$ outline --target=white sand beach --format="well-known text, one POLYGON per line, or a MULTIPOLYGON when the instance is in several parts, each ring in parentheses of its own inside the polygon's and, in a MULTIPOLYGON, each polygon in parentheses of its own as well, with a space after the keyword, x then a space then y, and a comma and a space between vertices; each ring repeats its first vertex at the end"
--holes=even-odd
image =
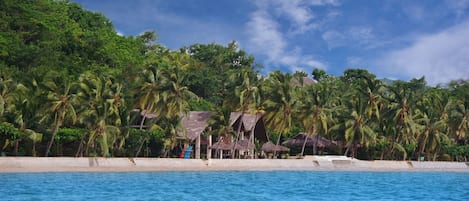
POLYGON ((307 156, 302 159, 212 159, 208 160, 196 159, 154 158, 95 158, 51 157, 0 157, 0 172, 6 173, 19 172, 115 172, 138 171, 226 171, 230 170, 243 171, 298 170, 323 171, 427 171, 450 172, 469 172, 469 163, 461 162, 431 162, 427 161, 423 162, 413 161, 384 161, 379 160, 371 161, 366 161, 349 158, 342 156, 307 156))

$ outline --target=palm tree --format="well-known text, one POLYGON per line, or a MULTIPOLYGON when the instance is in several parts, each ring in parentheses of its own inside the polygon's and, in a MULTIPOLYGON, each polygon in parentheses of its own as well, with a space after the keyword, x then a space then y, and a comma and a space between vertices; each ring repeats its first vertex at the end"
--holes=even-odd
MULTIPOLYGON (((113 145, 118 139, 120 132, 121 121, 120 112, 124 103, 124 99, 122 95, 122 85, 111 77, 102 76, 98 76, 92 73, 85 73, 80 76, 79 81, 80 89, 78 95, 78 97, 81 103, 88 103, 82 106, 79 117, 80 122, 86 125, 89 130, 86 152, 87 154, 90 147, 96 152, 95 143, 98 142, 100 146, 102 156, 106 157, 109 156, 110 145, 113 145)), ((123 146, 122 142, 119 146, 123 146)))
MULTIPOLYGON (((135 91, 137 97, 136 101, 137 107, 141 109, 143 113, 139 128, 141 130, 142 130, 147 117, 147 114, 151 113, 155 113, 157 114, 161 113, 163 107, 165 107, 165 103, 162 99, 162 95, 164 88, 164 81, 162 76, 156 66, 151 65, 142 73, 143 77, 141 86, 135 91)), ((145 138, 142 138, 140 145, 135 155, 137 157, 140 153, 144 143, 145 143, 145 138)))
MULTIPOLYGON (((267 123, 270 127, 278 133, 278 137, 276 145, 279 145, 282 134, 287 133, 291 129, 292 125, 292 115, 295 108, 298 102, 296 96, 296 88, 293 82, 293 76, 289 73, 284 74, 279 71, 275 71, 269 75, 269 77, 265 86, 265 90, 267 97, 264 103, 266 113, 266 117, 267 123)), ((276 152, 273 153, 276 155, 276 152)))
POLYGON ((50 76, 44 81, 43 86, 46 90, 47 96, 47 101, 44 107, 46 111, 41 121, 42 122, 47 119, 53 119, 53 129, 51 138, 47 146, 45 154, 46 157, 49 156, 49 153, 59 129, 63 125, 64 121, 69 120, 75 123, 77 116, 75 109, 75 95, 71 91, 72 84, 68 81, 64 80, 63 76, 50 76))
POLYGON ((160 67, 161 67, 161 72, 165 83, 163 91, 160 92, 161 99, 165 106, 160 112, 160 114, 163 118, 166 132, 166 148, 173 148, 177 134, 177 130, 182 130, 184 134, 185 131, 181 124, 182 115, 187 115, 190 109, 189 104, 190 101, 198 98, 194 93, 190 91, 188 87, 184 85, 186 76, 183 72, 184 69, 188 68, 189 56, 181 53, 174 52, 163 57, 160 67))
MULTIPOLYGON (((38 122, 38 111, 40 107, 40 103, 42 102, 43 94, 39 86, 41 76, 33 76, 23 84, 16 84, 14 89, 14 93, 10 93, 8 97, 10 102, 6 109, 9 113, 6 121, 13 122, 18 129, 20 133, 26 135, 25 130, 29 129, 34 127, 34 124, 38 122)), ((14 146, 14 154, 17 155, 19 147, 19 142, 24 139, 23 135, 15 139, 14 146)))
POLYGON ((16 88, 16 83, 11 79, 3 77, 0 77, 0 117, 2 117, 6 110, 12 98, 12 94, 14 93, 14 89, 16 88))
POLYGON ((411 144, 415 144, 415 134, 417 131, 417 125, 414 121, 416 116, 414 110, 417 102, 421 101, 422 95, 425 89, 425 82, 424 77, 420 79, 414 79, 409 82, 398 81, 388 88, 390 93, 388 93, 382 98, 385 98, 388 104, 384 112, 386 120, 389 125, 387 125, 392 134, 390 137, 391 145, 391 156, 396 149, 402 152, 403 148, 395 145, 411 144))
POLYGON ((323 82, 313 85, 307 86, 301 90, 300 97, 301 102, 299 105, 297 113, 298 113, 299 119, 302 119, 302 124, 307 133, 305 141, 303 144, 301 154, 303 156, 306 143, 308 140, 308 138, 315 134, 317 139, 313 147, 313 154, 317 154, 317 143, 321 132, 326 134, 328 131, 328 124, 331 120, 331 111, 330 107, 332 103, 333 95, 331 90, 327 83, 323 82))
POLYGON ((367 147, 371 144, 375 142, 376 138, 376 134, 372 127, 370 120, 367 117, 363 99, 361 100, 360 96, 352 97, 349 103, 350 112, 350 116, 346 117, 344 124, 345 132, 345 139, 347 142, 347 149, 344 155, 347 155, 350 149, 352 150, 352 157, 355 157, 358 145, 361 145, 367 147))
MULTIPOLYGON (((259 90, 257 86, 255 86, 252 71, 244 69, 237 72, 240 73, 233 73, 231 78, 233 81, 237 79, 241 79, 243 83, 235 88, 235 93, 239 98, 239 104, 241 108, 241 114, 239 119, 239 123, 236 131, 236 139, 233 148, 232 153, 234 157, 234 150, 239 140, 240 136, 243 119, 244 115, 248 110, 249 104, 250 106, 251 100, 255 104, 260 102, 259 95, 259 90)), ((250 142, 254 142, 252 138, 250 142)), ((250 152, 253 153, 253 150, 250 152)))
POLYGON ((469 132, 469 82, 454 82, 450 84, 451 99, 447 109, 449 129, 449 134, 455 137, 457 144, 463 144, 469 132))

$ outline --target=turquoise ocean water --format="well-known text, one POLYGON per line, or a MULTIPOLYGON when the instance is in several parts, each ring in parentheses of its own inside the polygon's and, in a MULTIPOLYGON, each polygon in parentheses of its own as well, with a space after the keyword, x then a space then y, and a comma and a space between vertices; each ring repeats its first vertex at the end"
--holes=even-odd
POLYGON ((118 173, 14 173, 0 174, 0 200, 48 200, 72 201, 79 200, 180 200, 469 200, 469 173, 413 172, 327 172, 305 171, 216 171, 207 172, 140 172, 118 173))

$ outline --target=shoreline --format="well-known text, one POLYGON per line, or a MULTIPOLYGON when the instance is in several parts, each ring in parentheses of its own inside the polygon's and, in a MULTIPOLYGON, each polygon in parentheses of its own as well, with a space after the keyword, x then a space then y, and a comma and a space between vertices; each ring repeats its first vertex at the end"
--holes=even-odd
POLYGON ((407 161, 388 161, 384 160, 366 161, 339 156, 306 156, 302 159, 212 159, 208 160, 196 159, 156 158, 107 158, 93 157, 85 158, 63 157, 0 157, 0 173, 31 173, 54 172, 140 172, 163 171, 352 171, 387 172, 462 172, 469 173, 469 162, 459 162, 407 161))

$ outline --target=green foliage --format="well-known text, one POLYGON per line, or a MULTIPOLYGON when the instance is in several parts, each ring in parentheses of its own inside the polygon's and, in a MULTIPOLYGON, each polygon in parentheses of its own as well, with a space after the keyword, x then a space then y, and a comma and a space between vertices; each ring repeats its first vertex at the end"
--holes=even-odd
POLYGON ((469 145, 466 145, 462 146, 453 146, 449 147, 447 153, 451 156, 457 160, 467 160, 467 159, 469 156, 469 145))
POLYGON ((83 137, 86 133, 86 129, 80 128, 60 128, 55 138, 56 141, 61 142, 71 142, 78 141, 83 138, 83 137))
POLYGON ((329 151, 337 154, 350 153, 368 159, 413 159, 423 156, 429 159, 444 159, 450 155, 456 161, 468 156, 469 130, 469 83, 463 80, 455 81, 444 87, 428 87, 424 77, 407 81, 381 81, 365 69, 348 69, 340 76, 328 75, 325 70, 313 69, 312 76, 317 81, 309 85, 301 82, 307 74, 301 71, 291 74, 278 71, 272 72, 266 77, 261 76, 254 57, 238 47, 235 41, 225 45, 213 44, 195 44, 176 50, 171 50, 157 43, 157 34, 153 31, 147 31, 138 36, 121 36, 117 34, 110 20, 101 14, 85 10, 79 5, 70 1, 38 0, 33 1, 1 0, 0 5, 0 141, 3 150, 17 154, 21 152, 35 155, 36 142, 41 152, 54 146, 53 152, 57 155, 62 151, 68 155, 76 150, 77 156, 136 156, 145 147, 145 156, 155 156, 161 152, 167 156, 181 141, 176 134, 181 128, 181 115, 191 110, 216 111, 209 123, 212 135, 230 137, 241 128, 232 128, 229 118, 232 111, 243 111, 253 113, 262 113, 272 140, 291 137, 300 131, 325 136, 338 142, 338 148, 329 151), (131 129, 130 112, 138 108, 139 129, 131 129), (159 129, 147 129, 157 122, 159 129))
POLYGON ((214 106, 209 102, 202 99, 198 99, 200 100, 193 100, 189 101, 189 106, 191 111, 213 111, 214 106))
POLYGON ((1 124, 0 122, 0 132, 1 136, 7 139, 12 141, 20 139, 22 137, 22 133, 19 129, 15 127, 11 124, 6 122, 2 122, 1 124))

